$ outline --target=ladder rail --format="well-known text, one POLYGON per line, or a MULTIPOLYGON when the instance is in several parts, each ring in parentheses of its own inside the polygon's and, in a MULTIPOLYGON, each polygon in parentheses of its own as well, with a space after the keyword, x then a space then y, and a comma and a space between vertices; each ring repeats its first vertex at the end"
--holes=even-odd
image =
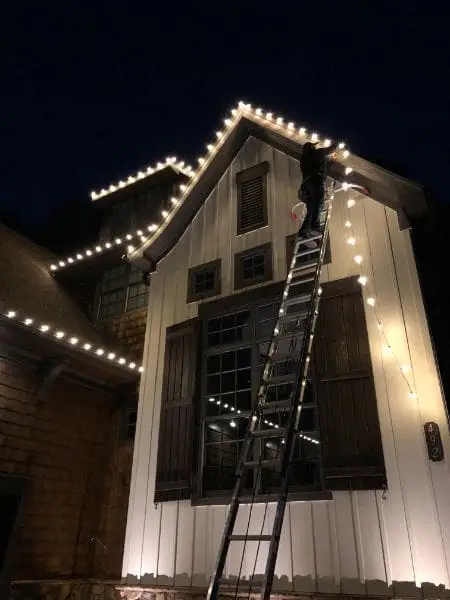
MULTIPOLYGON (((320 237, 321 241, 314 276, 308 279, 292 281, 294 272, 301 271, 303 266, 296 267, 297 259, 309 252, 299 252, 299 247, 306 242, 298 231, 295 239, 293 255, 286 280, 279 309, 269 344, 261 381, 249 417, 249 422, 236 469, 236 480, 214 570, 208 589, 207 600, 217 600, 230 544, 233 539, 233 532, 244 487, 246 464, 249 454, 253 450, 255 441, 263 435, 254 435, 258 426, 264 422, 263 414, 275 362, 273 356, 277 350, 280 330, 278 326, 284 317, 290 318, 286 308, 292 305, 292 298, 288 298, 290 287, 313 281, 312 290, 308 293, 309 303, 307 315, 304 319, 306 326, 302 334, 300 349, 289 350, 296 368, 293 373, 292 387, 286 409, 288 420, 283 430, 288 432, 284 436, 284 447, 276 449, 279 462, 279 473, 282 479, 281 490, 277 492, 278 498, 275 518, 273 523, 261 592, 261 600, 269 600, 272 586, 288 493, 289 478, 300 422, 301 413, 310 360, 310 356, 320 300, 320 278, 326 246, 333 194, 328 192, 328 205, 325 211, 325 223, 320 237)), ((262 478, 262 453, 260 450, 257 479, 260 472, 262 478)), ((243 538, 249 539, 248 531, 250 519, 245 536, 241 535, 234 536, 235 540, 243 538)), ((251 504, 253 508, 256 485, 255 481, 251 504)), ((235 589, 237 594, 240 583, 240 571, 235 589)), ((293 338, 299 338, 299 333, 292 332, 293 338)), ((336 182, 332 181, 332 189, 336 182)), ((269 502, 267 497, 266 510, 269 502)))

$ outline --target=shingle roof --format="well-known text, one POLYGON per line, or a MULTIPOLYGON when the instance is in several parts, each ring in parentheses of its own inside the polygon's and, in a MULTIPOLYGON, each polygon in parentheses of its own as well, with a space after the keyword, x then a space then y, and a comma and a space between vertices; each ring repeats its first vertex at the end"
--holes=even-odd
POLYGON ((52 254, 20 235, 0 223, 0 306, 3 311, 8 309, 17 310, 41 322, 46 322, 52 326, 60 328, 88 342, 95 344, 102 344, 103 340, 87 317, 49 272, 48 265, 55 258, 52 254))

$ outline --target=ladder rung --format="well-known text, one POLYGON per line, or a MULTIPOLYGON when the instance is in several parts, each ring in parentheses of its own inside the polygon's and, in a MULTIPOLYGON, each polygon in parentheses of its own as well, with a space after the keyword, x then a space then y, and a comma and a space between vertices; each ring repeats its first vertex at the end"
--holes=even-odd
MULTIPOLYGON (((290 339, 295 338, 303 338, 304 336, 305 331, 298 329, 300 330, 296 330, 289 332, 282 332, 276 336, 276 340, 278 341, 290 339)), ((297 354, 299 353, 299 349, 297 349, 297 354)))
POLYGON ((302 251, 295 254, 294 253, 295 258, 299 258, 313 253, 321 251, 320 250, 320 246, 315 247, 317 248, 307 248, 306 250, 302 250, 302 251))
POLYGON ((323 233, 321 232, 320 231, 317 235, 309 237, 298 237, 299 245, 309 242, 317 240, 321 238, 322 238, 323 233))
POLYGON ((290 289, 294 286, 298 286, 313 282, 314 282, 315 278, 314 276, 310 276, 309 272, 307 276, 300 274, 294 275, 290 283, 290 289), (301 278, 304 277, 304 279, 301 278))
POLYGON ((268 386, 280 385, 288 383, 292 383, 296 381, 297 375, 295 374, 286 374, 288 375, 284 375, 267 378, 268 379, 263 380, 263 383, 268 386))
POLYGON ((280 437, 283 437, 287 435, 287 429, 283 427, 277 427, 279 428, 271 429, 266 429, 253 431, 253 436, 256 438, 280 437))
POLYGON ((245 541, 243 542, 250 541, 271 541, 272 537, 271 535, 258 535, 232 534, 234 535, 230 535, 229 540, 232 541, 245 541))
POLYGON ((310 300, 312 296, 309 292, 308 294, 301 294, 297 296, 285 298, 283 302, 284 306, 284 307, 304 303, 310 300))
POLYGON ((298 266, 292 268, 291 270, 292 274, 297 274, 305 270, 310 269, 317 266, 318 262, 318 260, 316 259, 312 259, 312 260, 302 263, 298 266))
POLYGON ((300 312, 295 312, 286 314, 281 316, 280 320, 283 324, 294 321, 300 321, 305 320, 308 316, 309 313, 307 311, 304 311, 300 312))

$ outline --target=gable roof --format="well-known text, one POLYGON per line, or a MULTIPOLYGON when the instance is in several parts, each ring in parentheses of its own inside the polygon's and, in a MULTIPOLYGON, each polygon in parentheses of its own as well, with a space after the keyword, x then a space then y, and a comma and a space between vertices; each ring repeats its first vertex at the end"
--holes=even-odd
POLYGON ((61 342, 65 347, 64 352, 72 354, 76 351, 99 361, 106 361, 113 367, 115 363, 123 367, 138 371, 135 364, 122 358, 117 358, 106 350, 103 339, 88 318, 51 274, 47 265, 55 258, 52 254, 0 223, 0 275, 1 279, 0 294, 0 316, 18 327, 36 335, 42 334, 46 340, 44 344, 61 342))
POLYGON ((52 254, 26 238, 0 224, 0 274, 2 281, 0 292, 0 303, 3 308, 19 309, 23 313, 68 331, 92 343, 102 344, 104 341, 86 316, 49 272, 48 265, 55 258, 52 254))
MULTIPOLYGON (((231 111, 231 116, 225 120, 225 129, 217 132, 218 142, 208 145, 208 156, 199 158, 200 167, 195 171, 182 195, 173 202, 174 206, 172 210, 152 235, 137 249, 128 254, 128 259, 143 266, 154 268, 156 264, 173 246, 181 236, 248 137, 253 136, 296 159, 300 159, 303 144, 309 140, 319 140, 317 133, 309 133, 303 128, 299 128, 292 122, 287 123, 281 118, 241 102, 238 106, 231 111)), ((333 162, 330 168, 330 176, 340 181, 348 180, 367 189, 370 197, 397 211, 401 229, 409 227, 409 219, 424 217, 428 212, 422 188, 418 185, 350 153, 345 150, 345 160, 339 159, 333 162), (351 179, 345 174, 351 170, 351 179)))

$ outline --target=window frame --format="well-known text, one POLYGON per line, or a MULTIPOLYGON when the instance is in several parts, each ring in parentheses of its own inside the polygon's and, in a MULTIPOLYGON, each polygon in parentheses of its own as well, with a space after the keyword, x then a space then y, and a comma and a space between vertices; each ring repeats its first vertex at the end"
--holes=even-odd
MULTIPOLYGON (((128 263, 118 263, 113 266, 103 271, 98 287, 98 296, 95 303, 96 309, 97 321, 104 321, 122 316, 130 312, 148 307, 149 287, 142 278, 142 283, 138 281, 132 281, 133 271, 133 266, 128 263), (121 266, 125 266, 125 272, 123 276, 126 283, 122 286, 107 292, 102 292, 102 287, 104 283, 105 274, 114 270, 121 266), (104 307, 102 303, 103 297, 119 291, 123 291, 124 295, 122 303, 122 310, 111 315, 103 315, 102 310, 104 307), (138 288, 142 285, 146 286, 146 291, 130 298, 130 289, 137 286, 138 288), (138 298, 145 298, 143 305, 131 308, 129 308, 129 302, 138 298)), ((138 273, 142 269, 137 269, 138 273)))
POLYGON ((271 242, 234 254, 234 289, 239 290, 254 285, 273 280, 273 268, 272 245, 271 242), (243 273, 243 260, 253 257, 259 254, 262 254, 265 259, 264 267, 265 267, 263 275, 244 280, 243 273))
MULTIPOLYGON (((206 405, 204 401, 206 395, 206 363, 208 354, 205 345, 207 330, 206 324, 208 319, 219 317, 228 313, 244 311, 249 308, 252 312, 256 312, 258 308, 257 303, 264 304, 275 300, 283 294, 284 282, 278 282, 266 286, 216 300, 199 306, 199 317, 201 325, 201 367, 199 373, 200 385, 199 402, 196 410, 198 421, 197 433, 198 445, 193 467, 194 479, 191 499, 192 505, 218 505, 229 504, 232 491, 228 493, 223 490, 209 490, 205 493, 203 489, 203 466, 205 442, 205 435, 204 422, 213 418, 206 415, 206 405)), ((322 460, 318 459, 322 489, 318 490, 293 491, 289 493, 289 501, 298 500, 317 500, 332 499, 332 491, 325 490, 322 472, 322 460)), ((251 363, 251 389, 252 399, 256 396, 256 392, 259 385, 259 365, 256 359, 256 355, 252 350, 251 363)), ((246 342, 233 344, 233 349, 257 345, 264 340, 253 336, 246 342)), ((269 494, 263 494, 254 496, 254 502, 260 503, 267 502, 269 494)), ((316 418, 318 419, 318 399, 313 385, 315 398, 314 402, 316 418)), ((225 343, 213 348, 218 351, 222 348, 229 348, 225 343)), ((251 323, 254 327, 255 320, 253 315, 251 323)), ((318 427, 320 433, 320 423, 316 422, 318 427)), ((248 500, 252 499, 250 493, 248 500)), ((233 418, 232 413, 229 418, 233 418)))
POLYGON ((97 315, 98 320, 101 321, 116 317, 126 312, 127 297, 129 276, 129 269, 126 263, 119 263, 103 271, 99 287, 99 297, 97 315), (119 292, 123 292, 123 297, 120 302, 115 302, 114 305, 121 305, 122 309, 112 314, 105 315, 102 311, 112 305, 104 305, 103 298, 112 294, 118 293, 119 292), (106 281, 111 281, 111 279, 123 280, 125 285, 118 286, 108 290, 107 292, 103 291, 103 287, 106 281), (123 267, 124 269, 123 274, 119 277, 105 279, 106 274, 123 267))
POLYGON ((221 259, 217 259, 188 269, 187 293, 186 302, 190 303, 202 300, 211 297, 221 295, 221 259), (206 290, 201 293, 195 293, 195 276, 207 271, 212 271, 214 274, 214 284, 212 290, 206 290))
POLYGON ((237 202, 237 220, 236 224, 237 230, 237 235, 240 235, 268 226, 268 209, 267 186, 267 175, 269 171, 269 164, 267 160, 237 173, 236 176, 237 202), (256 178, 262 178, 262 221, 260 224, 243 227, 241 222, 242 216, 242 185, 256 178))

